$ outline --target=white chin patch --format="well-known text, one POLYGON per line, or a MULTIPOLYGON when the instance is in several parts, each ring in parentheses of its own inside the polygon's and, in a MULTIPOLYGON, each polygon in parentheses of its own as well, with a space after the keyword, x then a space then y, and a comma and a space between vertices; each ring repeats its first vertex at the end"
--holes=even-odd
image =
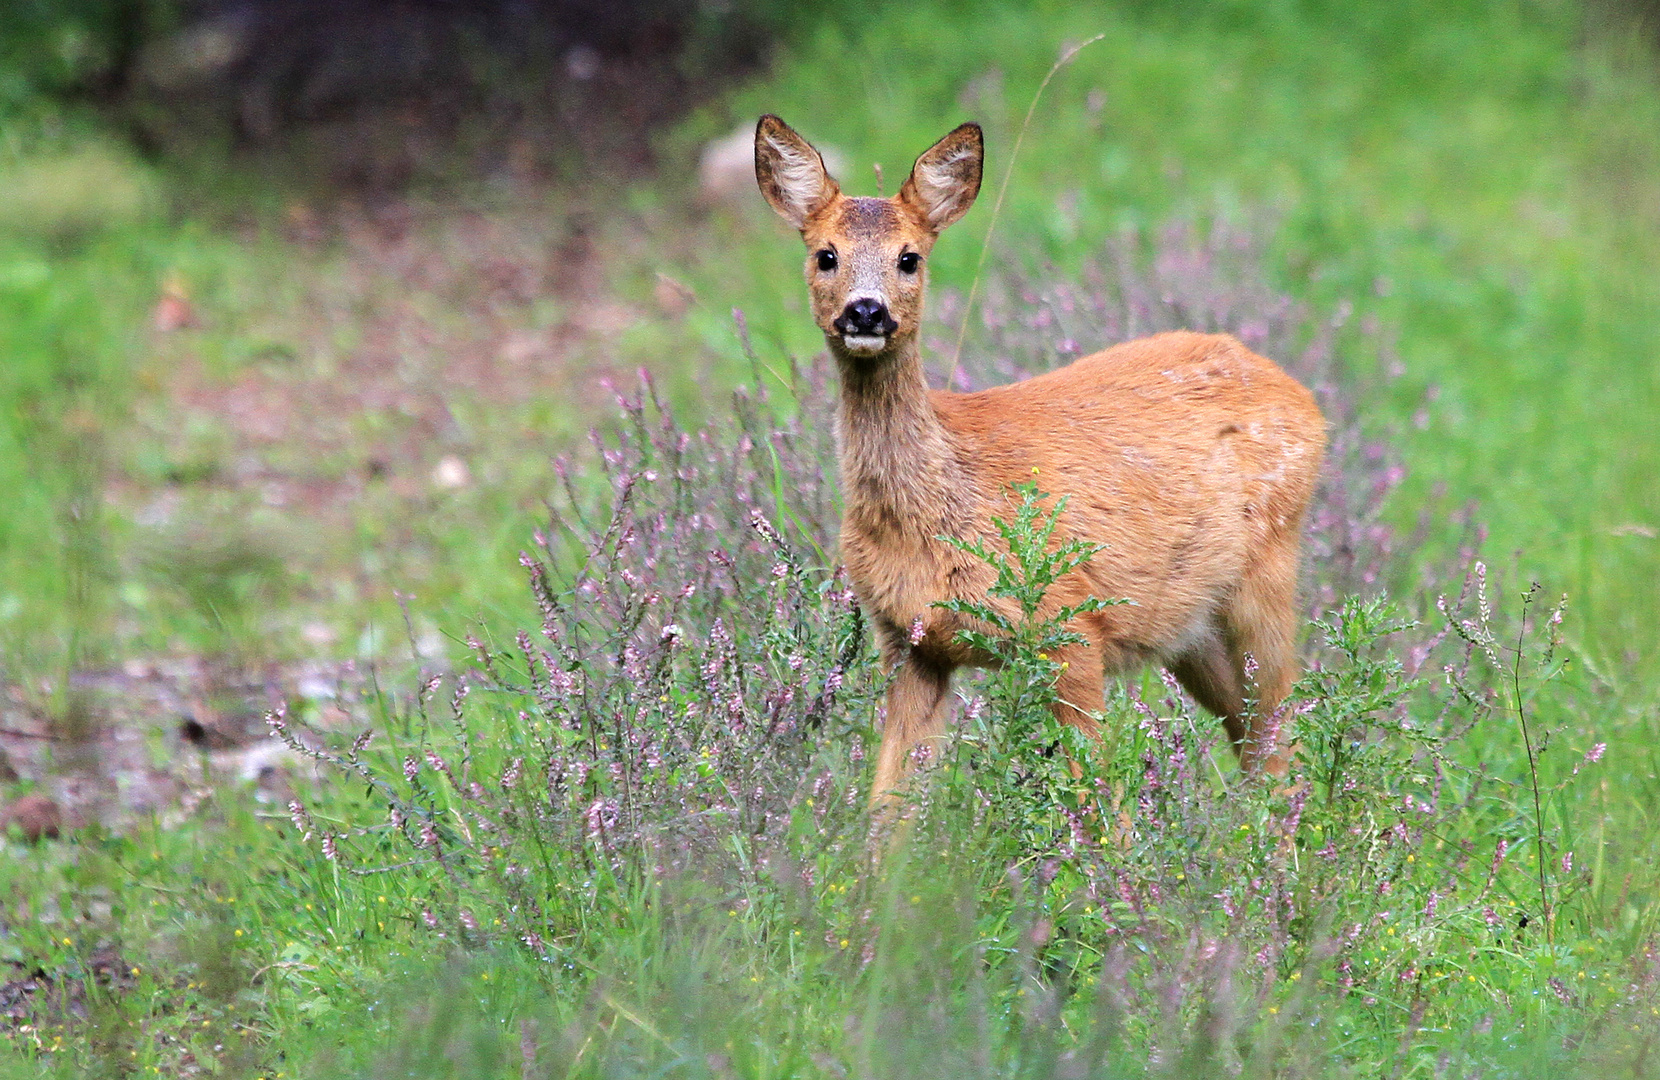
POLYGON ((886 348, 888 339, 884 336, 876 335, 843 335, 843 343, 849 352, 858 356, 872 356, 878 354, 886 348))

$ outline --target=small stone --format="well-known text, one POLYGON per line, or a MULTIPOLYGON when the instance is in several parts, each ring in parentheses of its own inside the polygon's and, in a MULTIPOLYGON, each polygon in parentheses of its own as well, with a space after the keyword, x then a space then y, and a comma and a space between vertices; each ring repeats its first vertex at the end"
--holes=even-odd
MULTIPOLYGON (((725 203, 761 205, 758 196, 754 156, 755 123, 746 121, 728 134, 709 141, 700 152, 698 171, 701 200, 707 204, 725 203)), ((840 151, 829 147, 819 147, 827 171, 833 175, 846 174, 847 159, 840 151)))
POLYGON ((567 74, 575 81, 589 81, 601 72, 602 62, 600 54, 590 46, 578 45, 569 50, 565 57, 567 74))
POLYGON ((199 326, 199 320, 182 281, 172 278, 165 285, 152 314, 153 325, 158 332, 166 333, 199 326))
POLYGON ((319 621, 312 621, 302 625, 300 632, 302 639, 308 644, 319 648, 333 645, 338 639, 338 633, 334 627, 327 623, 319 621))
POLYGON ((527 365, 545 356, 549 350, 542 334, 534 331, 519 330, 507 334, 498 351, 499 357, 506 363, 517 366, 527 365))
POLYGON ((432 473, 432 481, 438 487, 451 490, 466 487, 471 481, 470 471, 461 459, 451 454, 440 459, 432 473))
POLYGON ((690 287, 666 274, 658 272, 654 293, 654 297, 662 313, 671 318, 678 318, 684 315, 689 307, 696 299, 695 293, 690 287))

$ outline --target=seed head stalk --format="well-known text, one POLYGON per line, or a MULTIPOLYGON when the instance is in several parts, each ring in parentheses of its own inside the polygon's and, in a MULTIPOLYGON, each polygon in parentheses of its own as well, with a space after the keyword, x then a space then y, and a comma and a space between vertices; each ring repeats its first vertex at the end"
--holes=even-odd
POLYGON ((1054 76, 1085 48, 1103 39, 1106 33, 1099 33, 1065 52, 1051 67, 1039 85, 1030 102, 1007 163, 977 260, 975 271, 951 358, 947 381, 947 389, 954 389, 958 367, 969 321, 977 295, 978 286, 989 249, 991 240, 1023 141, 1041 97, 1054 76))
POLYGON ((1540 588, 1536 581, 1523 596, 1523 615, 1514 652, 1511 674, 1513 697, 1528 759, 1531 789, 1535 808, 1535 827, 1539 892, 1547 946, 1554 945, 1553 915, 1547 886, 1546 869, 1547 860, 1542 815, 1542 803, 1537 765, 1537 754, 1531 737, 1520 682, 1520 669, 1525 637, 1527 612, 1540 588))

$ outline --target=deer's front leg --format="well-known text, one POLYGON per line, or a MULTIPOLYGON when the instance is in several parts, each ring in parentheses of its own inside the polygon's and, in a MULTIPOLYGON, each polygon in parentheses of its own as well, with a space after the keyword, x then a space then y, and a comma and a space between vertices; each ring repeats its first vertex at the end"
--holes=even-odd
POLYGON ((888 691, 886 718, 871 797, 871 809, 880 821, 892 814, 902 796, 901 785, 911 769, 913 752, 919 743, 936 737, 944 731, 950 676, 950 669, 926 662, 913 652, 902 662, 888 691))

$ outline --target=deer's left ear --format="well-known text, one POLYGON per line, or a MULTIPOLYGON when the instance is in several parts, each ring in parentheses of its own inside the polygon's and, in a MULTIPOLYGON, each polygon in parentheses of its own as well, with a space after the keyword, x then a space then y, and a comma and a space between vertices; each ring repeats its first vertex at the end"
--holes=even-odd
POLYGON ((981 185, 983 162, 983 138, 980 126, 974 123, 965 123, 952 131, 919 157, 899 193, 900 201, 910 207, 936 234, 959 220, 972 206, 981 185))

